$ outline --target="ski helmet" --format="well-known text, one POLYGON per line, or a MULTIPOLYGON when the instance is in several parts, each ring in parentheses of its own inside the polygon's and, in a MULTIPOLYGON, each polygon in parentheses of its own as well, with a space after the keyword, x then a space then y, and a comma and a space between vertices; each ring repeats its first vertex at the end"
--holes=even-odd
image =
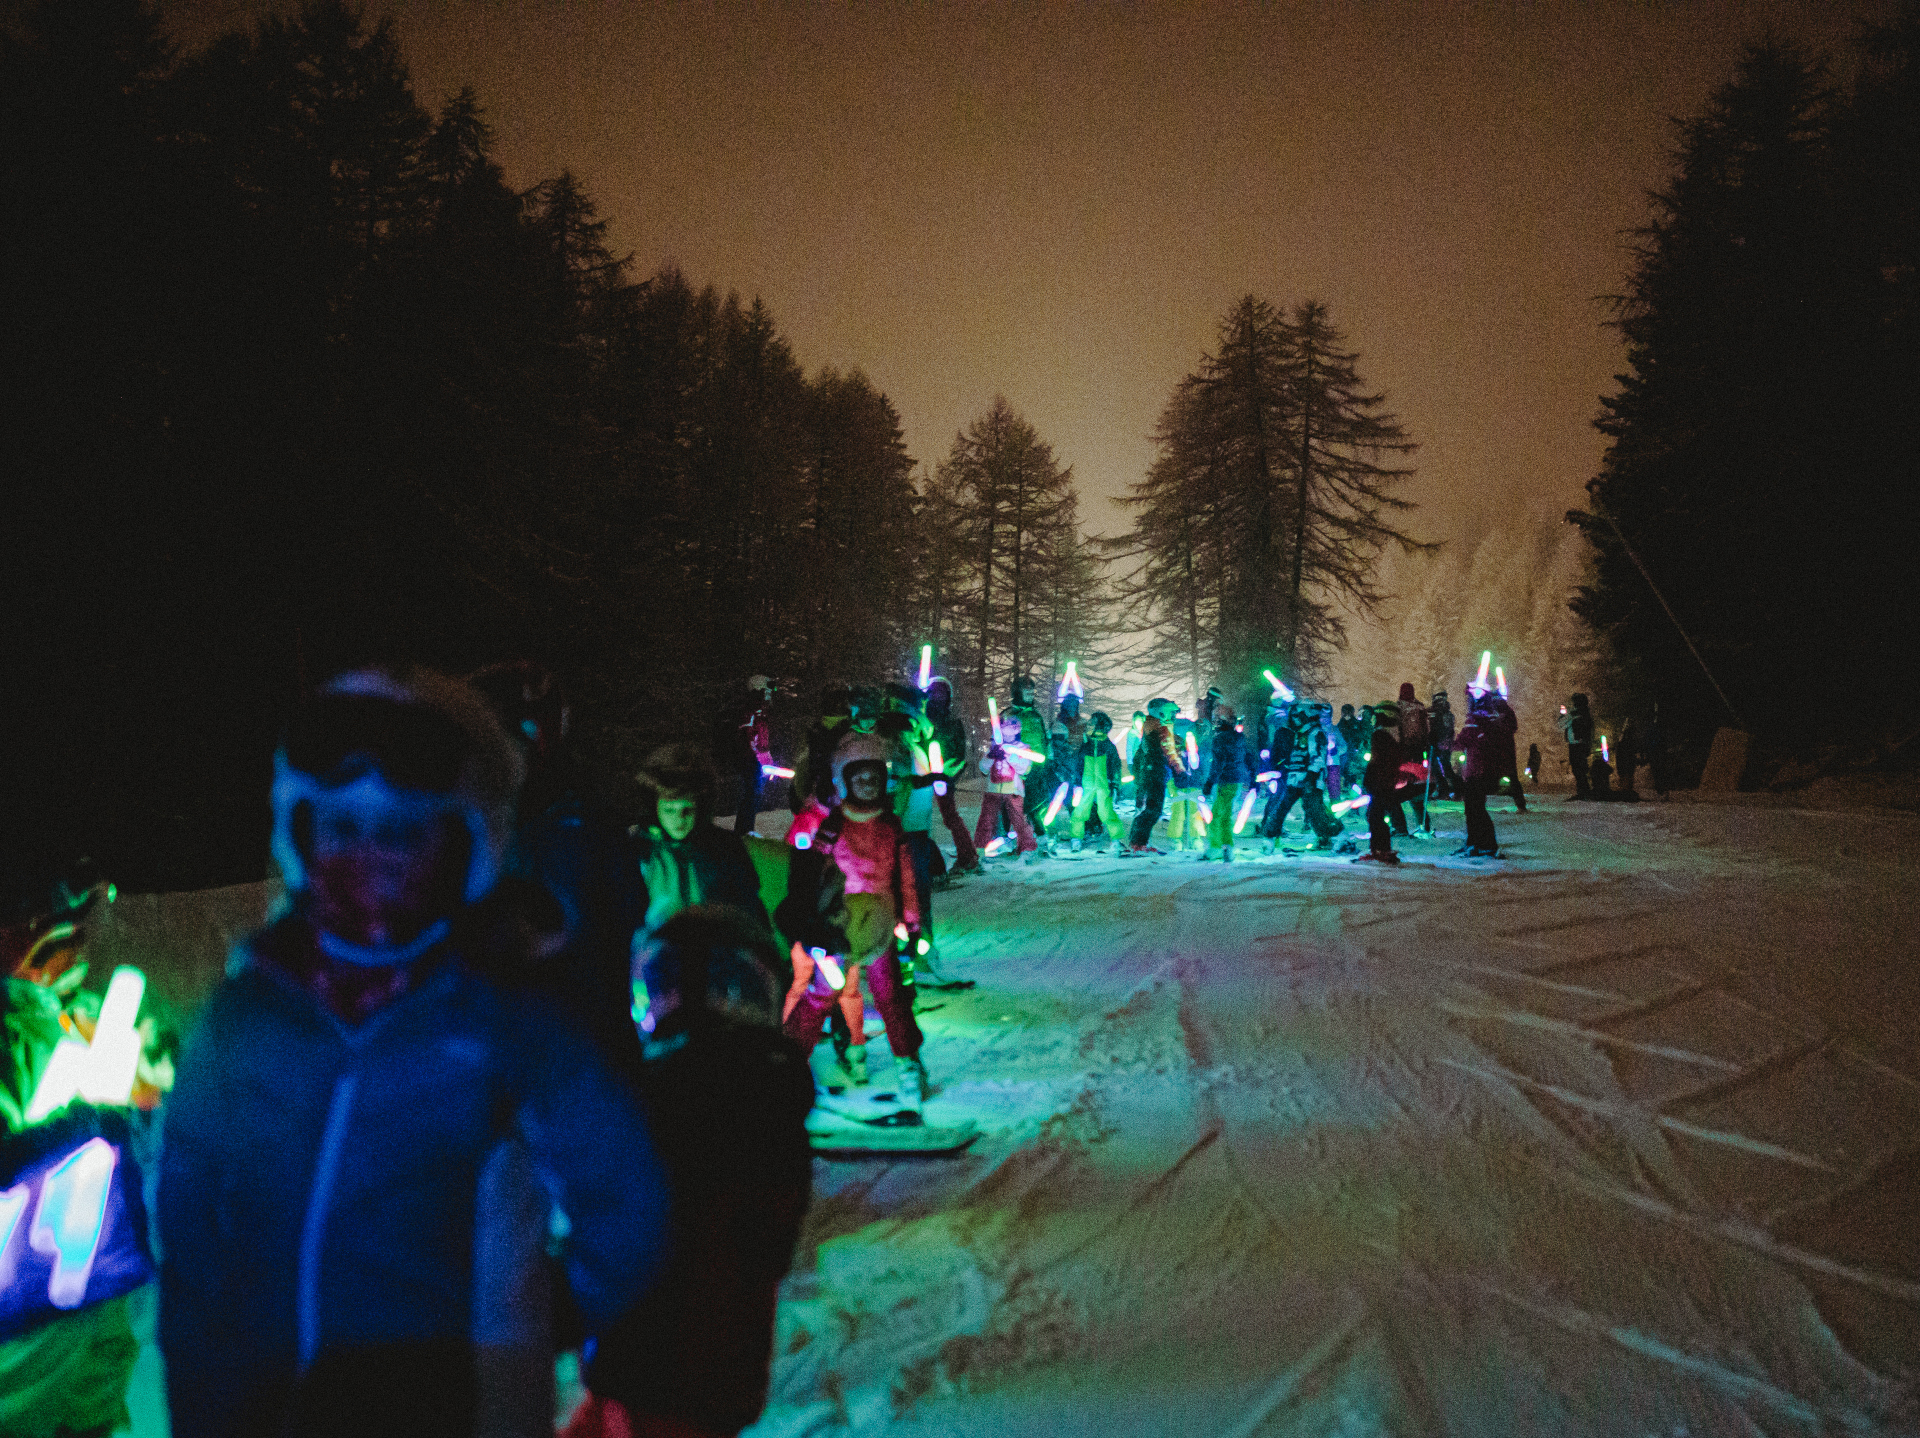
POLYGON ((891 765, 894 745, 875 734, 856 734, 848 737, 835 751, 832 762, 832 773, 836 792, 843 802, 849 797, 845 773, 849 767, 861 764, 876 764, 884 771, 891 765))
POLYGON ((424 803, 460 820, 472 840, 462 895, 470 904, 487 894, 500 876, 511 833, 515 799, 524 775, 524 761, 484 700, 472 686, 435 671, 410 665, 353 670, 327 683, 296 713, 274 758, 271 850, 288 892, 303 892, 309 880, 297 816, 324 796, 345 798, 372 811, 419 811, 424 803))
POLYGON ((1103 733, 1110 732, 1113 726, 1113 721, 1110 715, 1102 711, 1095 711, 1092 715, 1090 720, 1092 731, 1096 733, 1103 733))

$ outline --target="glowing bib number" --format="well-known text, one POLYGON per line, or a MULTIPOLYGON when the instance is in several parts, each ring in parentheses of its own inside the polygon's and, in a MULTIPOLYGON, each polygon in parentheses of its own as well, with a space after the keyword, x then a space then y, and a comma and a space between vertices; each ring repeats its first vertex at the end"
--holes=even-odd
POLYGON ((22 1330, 58 1314, 129 1291, 151 1277, 151 1263, 129 1214, 128 1173, 117 1145, 97 1135, 29 1165, 0 1196, 0 1337, 22 1330))

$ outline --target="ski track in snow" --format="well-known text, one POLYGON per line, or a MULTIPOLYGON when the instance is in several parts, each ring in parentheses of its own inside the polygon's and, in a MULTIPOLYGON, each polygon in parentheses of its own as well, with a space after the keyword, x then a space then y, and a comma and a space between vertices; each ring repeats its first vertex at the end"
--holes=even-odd
POLYGON ((1398 870, 1314 857, 1198 864, 1192 855, 1006 865, 935 898, 945 968, 980 987, 938 996, 926 1018, 932 1120, 975 1118, 984 1136, 961 1158, 819 1161, 814 1208, 780 1310, 772 1400, 754 1435, 902 1432, 948 1435, 1613 1434, 1916 1434, 1920 1429, 1920 1093, 1913 1042, 1920 822, 1692 805, 1562 806, 1548 799, 1527 816, 1496 816, 1512 862, 1500 867, 1432 858, 1457 842, 1458 806, 1438 806, 1440 838, 1403 842, 1398 870))

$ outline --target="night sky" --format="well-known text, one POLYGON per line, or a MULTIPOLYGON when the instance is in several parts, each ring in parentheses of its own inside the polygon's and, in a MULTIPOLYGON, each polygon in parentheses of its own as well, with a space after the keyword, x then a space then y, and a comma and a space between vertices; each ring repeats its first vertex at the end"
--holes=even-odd
MULTIPOLYGON (((931 466, 960 429, 1003 392, 1076 472, 1090 529, 1115 533, 1124 515, 1105 501, 1146 469, 1152 427, 1173 386, 1212 343, 1215 321, 1247 291, 1281 304, 1320 298, 1418 442, 1415 532, 1434 539, 1471 533, 1522 507, 1574 505, 1601 452, 1590 421, 1621 360, 1602 297, 1621 287, 1624 237, 1667 172, 1672 116, 1697 113, 1746 43, 1770 32, 1843 55, 1856 18, 1886 19, 1895 6, 1776 3, 1204 7, 801 5, 776 8, 398 0, 367 12, 394 15, 418 93, 429 108, 466 83, 478 89, 513 183, 574 170, 642 275, 671 260, 693 280, 763 297, 805 366, 862 367, 897 405, 914 458, 931 466)), ((188 44, 268 6, 171 0, 164 12, 188 44)))

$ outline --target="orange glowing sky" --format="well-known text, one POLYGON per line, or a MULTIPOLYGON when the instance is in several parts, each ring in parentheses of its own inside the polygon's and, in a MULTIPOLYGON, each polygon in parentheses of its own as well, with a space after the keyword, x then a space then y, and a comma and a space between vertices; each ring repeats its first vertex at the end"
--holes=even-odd
MULTIPOLYGON (((569 167, 582 180, 641 275, 671 259, 693 280, 763 297, 806 367, 862 367, 895 402, 917 461, 941 459, 957 431, 1003 392, 1077 473, 1089 528, 1111 533, 1125 524, 1111 497, 1146 469, 1151 429, 1174 384, 1212 343, 1215 321, 1247 291, 1279 303, 1323 299, 1374 382, 1419 443, 1415 531, 1432 538, 1471 532, 1531 503, 1576 504, 1601 451, 1590 421, 1622 358, 1597 298, 1621 286, 1623 231, 1645 217, 1644 193, 1665 177, 1672 115, 1696 113, 1747 42, 1770 31, 1840 53, 1857 17, 1887 19, 1892 0, 1845 9, 1777 0, 1519 5, 1349 4, 1250 6, 887 5, 677 6, 598 0, 372 0, 370 15, 392 14, 423 103, 473 84, 487 108, 510 179, 525 185, 569 167)), ((165 10, 188 41, 262 11, 265 2, 173 0, 165 10)))

